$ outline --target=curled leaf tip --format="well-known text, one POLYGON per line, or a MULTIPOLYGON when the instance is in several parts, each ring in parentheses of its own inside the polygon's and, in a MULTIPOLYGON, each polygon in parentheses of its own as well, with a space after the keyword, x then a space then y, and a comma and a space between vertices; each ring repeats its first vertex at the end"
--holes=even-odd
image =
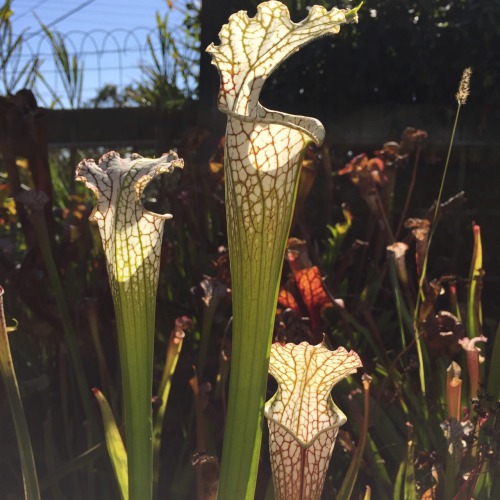
POLYGON ((104 196, 109 198, 116 190, 123 196, 123 188, 132 185, 136 190, 136 198, 140 199, 141 194, 148 183, 155 177, 160 174, 173 172, 174 168, 182 168, 184 164, 175 152, 171 151, 155 159, 145 158, 135 153, 126 158, 121 158, 119 153, 112 151, 101 156, 97 165, 93 159, 84 159, 77 165, 75 180, 83 182, 100 198, 104 196))
POLYGON ((346 15, 349 11, 334 8, 329 11, 317 4, 310 9, 307 17, 299 23, 292 23, 288 9, 283 3, 276 1, 270 1, 259 4, 257 14, 250 19, 244 10, 230 16, 228 24, 223 26, 219 34, 220 46, 212 44, 206 49, 213 57, 212 63, 218 68, 221 76, 221 83, 218 102, 219 108, 224 113, 245 116, 265 122, 286 122, 291 126, 307 131, 318 144, 322 141, 324 134, 321 123, 311 118, 296 117, 268 110, 261 106, 258 101, 261 90, 267 78, 279 64, 306 44, 319 36, 338 33, 342 24, 347 22, 346 15))
POLYGON ((361 8, 363 6, 364 2, 362 1, 355 7, 347 12, 345 16, 346 16, 346 20, 349 22, 357 22, 358 20, 357 14, 358 12, 361 8))

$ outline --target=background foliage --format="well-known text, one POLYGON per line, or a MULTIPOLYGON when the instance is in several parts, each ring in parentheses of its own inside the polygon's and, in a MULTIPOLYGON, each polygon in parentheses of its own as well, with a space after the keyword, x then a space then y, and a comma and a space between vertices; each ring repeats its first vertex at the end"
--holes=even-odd
MULTIPOLYGON (((332 346, 341 344, 360 352, 367 372, 373 375, 369 437, 354 495, 361 496, 369 484, 375 498, 421 497, 436 483, 435 475, 450 471, 447 443, 440 425, 446 418, 446 368, 453 359, 461 364, 467 385, 466 354, 447 347, 434 350, 426 344, 429 391, 423 398, 419 385, 417 356, 411 334, 417 283, 416 242, 409 229, 399 229, 399 236, 411 246, 405 257, 410 280, 402 287, 386 258, 387 234, 379 229, 382 212, 373 210, 354 176, 337 174, 360 152, 383 160, 387 180, 375 187, 392 231, 397 234, 402 216, 424 217, 437 196, 445 154, 441 144, 402 149, 404 122, 398 130, 382 131, 401 148, 398 162, 385 154, 382 141, 365 149, 354 143, 336 146, 334 134, 320 151, 311 149, 305 159, 292 235, 306 243, 290 247, 284 267, 283 288, 296 298, 298 310, 281 306, 276 322, 276 339, 317 340, 324 332, 332 346), (302 255, 304 269, 317 269, 319 295, 311 302, 298 285, 291 257, 302 255), (334 299, 343 299, 345 308, 338 308, 334 299), (418 180, 412 188, 412 171, 418 180)), ((102 155, 103 146, 48 151, 42 124, 35 141, 33 134, 44 112, 27 93, 1 98, 0 281, 5 284, 6 315, 19 321, 19 330, 10 339, 21 386, 44 498, 113 498, 117 492, 103 445, 90 441, 72 365, 63 337, 60 310, 32 222, 14 197, 30 188, 47 191, 51 199, 46 215, 52 255, 55 261, 89 384, 105 389, 117 415, 119 378, 113 310, 98 237, 87 221, 93 202, 84 188, 73 186, 72 171, 80 158, 102 155), (34 151, 52 173, 32 161, 34 151)), ((144 196, 145 207, 175 215, 166 227, 158 300, 154 388, 158 388, 175 319, 188 315, 191 325, 183 345, 165 418, 160 489, 169 498, 193 498, 197 471, 190 463, 195 449, 211 457, 220 453, 224 416, 231 328, 230 290, 226 245, 221 138, 224 120, 214 107, 219 80, 203 49, 211 42, 218 43, 217 32, 233 11, 244 8, 253 14, 257 1, 205 0, 200 13, 187 8, 186 27, 190 31, 189 46, 200 49, 199 90, 180 88, 170 72, 180 69, 187 81, 196 74, 170 42, 163 17, 156 20, 166 45, 148 74, 152 85, 136 89, 135 102, 168 110, 194 98, 197 102, 191 125, 178 132, 175 145, 186 162, 185 171, 153 183, 144 196), (198 392, 192 390, 193 366, 198 366, 198 392)), ((339 37, 321 39, 281 66, 263 91, 263 103, 273 108, 316 116, 328 124, 339 112, 377 105, 389 115, 401 104, 426 104, 451 116, 457 84, 464 66, 474 66, 470 103, 475 106, 474 129, 488 138, 499 97, 500 0, 411 1, 368 0, 361 9, 359 24, 345 27, 339 37)), ((441 309, 466 315, 473 244, 472 219, 481 224, 484 248, 483 329, 488 338, 481 380, 498 378, 498 270, 498 212, 495 186, 499 147, 484 140, 475 148, 454 150, 444 200, 465 188, 468 200, 444 210, 429 255, 429 280, 455 275, 458 289, 456 307, 449 292, 427 304, 434 318, 441 309)), ((361 433, 363 409, 360 380, 355 377, 336 389, 335 400, 351 418, 339 441, 326 485, 326 497, 339 491, 361 433)), ((475 402, 464 388, 461 403, 476 427, 485 414, 489 419, 482 435, 477 428, 458 468, 463 473, 476 469, 478 456, 487 456, 498 482, 498 411, 489 386, 475 402)), ((0 389, 0 494, 20 495, 21 485, 9 410, 0 389)), ((288 1, 293 18, 299 22, 311 1, 288 1)), ((270 475, 264 455, 258 493, 263 497, 270 475)), ((109 89, 101 97, 123 107, 128 98, 109 89)), ((37 69, 36 63, 18 82, 28 86, 37 69)), ((142 150, 143 155, 156 155, 162 151, 142 150)), ((21 89, 5 85, 4 94, 21 89)), ((457 489, 467 484, 456 477, 457 489)))

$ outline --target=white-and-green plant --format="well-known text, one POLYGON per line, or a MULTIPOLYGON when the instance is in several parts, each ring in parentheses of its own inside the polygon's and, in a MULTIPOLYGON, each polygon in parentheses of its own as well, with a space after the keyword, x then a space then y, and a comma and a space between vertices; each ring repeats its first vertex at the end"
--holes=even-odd
POLYGON ((260 451, 263 414, 270 349, 279 284, 286 242, 291 224, 303 154, 309 143, 321 144, 326 133, 318 119, 268 110, 259 103, 259 96, 267 78, 279 64, 306 44, 318 37, 339 32, 341 24, 357 20, 357 10, 327 10, 320 6, 312 6, 306 19, 297 24, 291 21, 287 7, 277 0, 259 4, 256 16, 250 19, 245 11, 234 13, 219 34, 220 46, 210 45, 207 50, 212 56, 221 78, 218 107, 228 117, 225 147, 226 204, 233 305, 233 341, 227 422, 225 430, 219 494, 220 499, 253 499, 260 451))
POLYGON ((90 218, 97 223, 103 244, 116 315, 125 420, 125 446, 128 458, 125 462, 121 449, 116 452, 114 466, 120 468, 128 464, 128 473, 118 472, 116 477, 129 479, 120 481, 122 497, 134 500, 146 500, 152 498, 153 488, 152 393, 156 297, 159 273, 161 242, 165 220, 172 218, 170 214, 159 215, 146 210, 141 203, 141 196, 146 186, 155 176, 173 171, 175 167, 183 167, 183 162, 173 151, 157 159, 147 159, 135 154, 122 159, 118 153, 111 152, 104 155, 97 164, 92 160, 84 160, 77 166, 76 179, 83 182, 97 195, 97 204, 90 218))
POLYGON ((316 346, 304 342, 298 345, 290 343, 284 345, 276 343, 271 346, 269 372, 278 381, 278 391, 266 404, 264 413, 268 420, 269 434, 269 446, 273 476, 275 495, 278 500, 320 499, 326 475, 339 429, 348 419, 335 404, 330 394, 333 386, 362 366, 358 355, 341 347, 334 351, 329 350, 323 343, 316 346))
MULTIPOLYGON (((220 32, 221 45, 208 48, 221 75, 219 109, 228 115, 225 152, 226 203, 233 300, 233 334, 232 363, 227 424, 225 433, 219 493, 220 499, 253 498, 261 440, 266 384, 276 303, 286 240, 290 229, 303 154, 309 142, 322 143, 325 131, 317 119, 267 110, 259 102, 260 91, 270 73, 285 59, 305 44, 322 35, 338 33, 341 24, 357 19, 356 10, 325 9, 319 6, 312 7, 307 18, 299 24, 292 23, 287 7, 276 0, 259 4, 257 15, 251 20, 244 11, 234 14, 220 32)), ((98 195, 97 206, 91 217, 98 224, 104 247, 117 318, 124 399, 127 461, 115 460, 118 466, 128 463, 128 490, 131 499, 148 499, 152 494, 151 406, 154 312, 160 243, 164 220, 169 217, 150 213, 140 205, 140 194, 152 177, 182 164, 173 153, 158 160, 148 160, 135 156, 123 160, 115 153, 108 153, 97 164, 86 160, 77 167, 77 179, 85 182, 98 195)), ((334 414, 332 428, 343 420, 334 414)), ((356 369, 352 362, 347 374, 356 369)), ((122 485, 122 495, 126 498, 126 489, 122 485)))

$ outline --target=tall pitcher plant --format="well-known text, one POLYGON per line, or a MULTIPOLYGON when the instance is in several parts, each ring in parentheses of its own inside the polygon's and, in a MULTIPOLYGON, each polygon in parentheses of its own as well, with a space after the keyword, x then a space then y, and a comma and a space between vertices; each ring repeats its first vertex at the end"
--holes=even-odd
POLYGON ((211 45, 206 49, 212 56, 221 78, 218 100, 219 110, 228 115, 225 148, 226 207, 233 296, 233 339, 229 399, 219 489, 219 499, 253 499, 262 432, 262 424, 270 348, 283 258, 293 212, 303 154, 308 143, 322 144, 325 132, 322 125, 317 119, 268 110, 259 103, 260 92, 267 78, 280 63, 307 43, 320 36, 339 33, 341 24, 357 20, 356 10, 327 10, 320 6, 311 7, 308 17, 298 24, 292 22, 287 7, 276 0, 259 4, 256 16, 250 19, 244 10, 232 15, 219 34, 220 46, 211 45))
POLYGON ((133 500, 147 500, 152 498, 153 485, 152 407, 153 353, 156 297, 159 273, 161 241, 165 220, 171 218, 170 214, 160 215, 148 211, 141 205, 141 196, 146 186, 154 176, 173 171, 174 167, 182 167, 183 163, 173 151, 157 159, 147 159, 135 154, 123 159, 115 151, 104 155, 97 164, 92 160, 84 160, 77 166, 76 179, 84 182, 97 196, 97 203, 90 219, 97 222, 103 245, 116 314, 125 420, 125 442, 128 460, 113 465, 129 468, 123 476, 117 471, 117 477, 125 477, 120 483, 122 498, 133 500))

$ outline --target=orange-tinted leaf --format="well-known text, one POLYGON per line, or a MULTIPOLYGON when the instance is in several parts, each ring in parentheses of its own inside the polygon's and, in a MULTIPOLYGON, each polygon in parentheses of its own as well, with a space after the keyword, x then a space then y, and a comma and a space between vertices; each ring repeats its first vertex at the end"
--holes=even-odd
POLYGON ((293 295, 293 294, 284 288, 279 291, 278 302, 282 307, 291 309, 295 312, 300 315, 301 313, 300 307, 293 295))
POLYGON ((334 306, 324 287, 319 268, 316 265, 311 267, 294 272, 294 278, 300 293, 308 310, 311 321, 311 326, 314 331, 321 324, 321 314, 325 308, 334 306))

